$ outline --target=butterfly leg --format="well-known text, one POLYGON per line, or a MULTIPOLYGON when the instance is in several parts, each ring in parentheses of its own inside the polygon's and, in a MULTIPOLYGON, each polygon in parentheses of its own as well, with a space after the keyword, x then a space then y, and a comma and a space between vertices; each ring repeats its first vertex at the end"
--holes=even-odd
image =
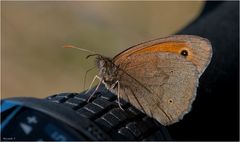
MULTIPOLYGON (((98 78, 100 81, 94 91, 90 96, 87 101, 88 102, 89 102, 99 88, 100 84, 101 86, 102 80, 103 79, 98 78)), ((96 76, 97 76, 97 75, 96 74, 96 76)))
POLYGON ((101 82, 101 79, 97 74, 92 81, 88 89, 85 93, 85 94, 89 93, 90 89, 91 89, 93 84, 96 79, 96 78, 100 80, 101 82))
POLYGON ((117 84, 118 85, 117 88, 118 86, 117 93, 118 105, 120 109, 124 110, 121 105, 120 102, 120 82, 117 80, 112 86, 110 89, 110 90, 114 90, 113 89, 116 85, 117 84))
POLYGON ((120 83, 121 82, 117 81, 118 87, 117 95, 118 99, 118 104, 120 109, 123 110, 124 110, 122 107, 120 103, 120 83))
POLYGON ((87 101, 88 103, 92 97, 98 89, 101 83, 102 83, 102 80, 97 74, 92 81, 88 89, 85 93, 85 94, 89 93, 90 89, 91 89, 93 84, 96 79, 99 79, 100 82, 99 83, 95 89, 95 90, 90 96, 87 101))

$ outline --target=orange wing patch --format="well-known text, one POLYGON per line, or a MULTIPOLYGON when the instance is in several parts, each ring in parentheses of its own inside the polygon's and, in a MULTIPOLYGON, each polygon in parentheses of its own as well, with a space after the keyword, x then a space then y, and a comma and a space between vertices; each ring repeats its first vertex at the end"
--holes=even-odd
POLYGON ((188 52, 186 58, 187 60, 191 60, 192 58, 192 49, 188 46, 186 42, 162 42, 164 43, 157 44, 147 47, 141 49, 133 52, 127 55, 128 56, 129 56, 133 54, 143 54, 155 52, 155 53, 160 52, 169 52, 174 53, 180 55, 183 50, 186 50, 188 52))

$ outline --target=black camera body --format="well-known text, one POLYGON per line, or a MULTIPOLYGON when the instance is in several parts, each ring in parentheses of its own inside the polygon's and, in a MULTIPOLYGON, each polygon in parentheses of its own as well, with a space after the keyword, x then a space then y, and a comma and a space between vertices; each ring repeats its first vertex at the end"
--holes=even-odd
POLYGON ((24 141, 28 140, 35 141, 62 141, 93 140, 149 140, 172 140, 166 128, 153 119, 147 116, 127 102, 120 100, 121 105, 125 110, 120 109, 118 105, 118 101, 116 96, 110 92, 102 89, 98 92, 88 101, 89 97, 92 92, 86 93, 62 93, 51 96, 45 99, 27 98, 17 98, 5 99, 1 101, 1 134, 2 132, 1 141, 15 141, 19 140, 24 141))

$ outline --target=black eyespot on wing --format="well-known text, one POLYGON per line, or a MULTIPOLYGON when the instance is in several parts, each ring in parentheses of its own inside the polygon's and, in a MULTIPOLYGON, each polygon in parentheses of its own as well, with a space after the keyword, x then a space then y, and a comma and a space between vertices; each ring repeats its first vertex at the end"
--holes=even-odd
POLYGON ((186 50, 182 50, 180 54, 185 57, 189 56, 188 55, 188 51, 186 50))

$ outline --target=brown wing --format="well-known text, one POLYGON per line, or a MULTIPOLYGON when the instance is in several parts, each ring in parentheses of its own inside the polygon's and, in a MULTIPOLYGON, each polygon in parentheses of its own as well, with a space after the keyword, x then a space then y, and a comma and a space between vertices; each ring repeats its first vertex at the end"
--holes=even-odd
POLYGON ((149 41, 132 47, 122 52, 113 58, 113 62, 120 67, 123 71, 119 72, 118 76, 121 86, 119 94, 125 99, 128 100, 138 108, 143 110, 149 115, 155 118, 164 125, 168 125, 178 121, 180 119, 190 110, 192 102, 195 98, 197 85, 198 85, 198 78, 202 74, 209 63, 212 55, 212 50, 210 42, 206 39, 197 36, 187 35, 176 35, 165 38, 149 41), (187 56, 183 57, 181 54, 183 50, 187 51, 187 56))
POLYGON ((134 54, 130 55, 124 60, 124 64, 120 64, 120 68, 125 71, 119 74, 119 79, 121 87, 119 94, 125 99, 129 101, 136 107, 142 110, 159 121, 162 125, 168 125, 178 121, 186 113, 190 110, 192 102, 195 99, 196 89, 198 81, 198 72, 196 67, 190 62, 185 59, 185 58, 172 53, 166 52, 156 52, 158 53, 134 54))

